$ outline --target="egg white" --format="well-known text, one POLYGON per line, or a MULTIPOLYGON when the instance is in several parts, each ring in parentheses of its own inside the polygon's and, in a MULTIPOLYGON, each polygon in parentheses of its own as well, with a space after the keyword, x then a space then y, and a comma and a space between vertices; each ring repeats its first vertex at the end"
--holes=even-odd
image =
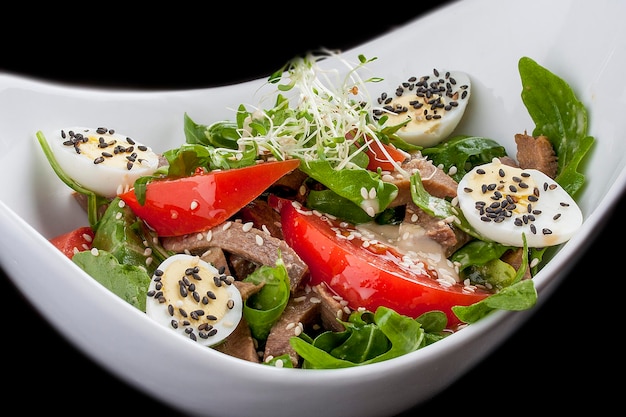
POLYGON ((79 127, 72 127, 55 131, 47 137, 57 161, 64 172, 75 181, 85 188, 105 197, 114 197, 119 193, 132 186, 137 178, 153 174, 159 166, 159 156, 148 147, 125 136, 108 129, 99 131, 95 128, 79 127), (82 135, 87 141, 74 141, 74 146, 69 132, 82 135), (102 141, 110 145, 105 147, 101 146, 102 141))
POLYGON ((160 264, 152 278, 147 294, 146 313, 149 317, 166 327, 205 346, 212 346, 221 342, 234 331, 241 319, 243 310, 243 303, 241 294, 235 285, 223 283, 218 287, 215 283, 213 277, 220 277, 219 271, 212 265, 195 256, 184 254, 177 254, 168 258, 160 264), (185 287, 186 296, 181 296, 181 281, 185 276, 188 283, 185 287), (185 273, 186 269, 198 267, 197 277, 185 273), (214 299, 207 296, 208 291, 215 295, 214 299), (203 311, 200 315, 194 316, 194 311, 203 311), (202 324, 212 326, 206 329, 202 328, 202 324), (229 308, 228 302, 233 303, 229 308), (193 296, 195 291, 197 299, 193 296), (188 285, 193 284, 194 288, 188 285))
POLYGON ((399 125, 409 119, 410 121, 396 132, 398 136, 409 143, 425 147, 432 147, 449 137, 462 119, 470 97, 471 89, 471 82, 468 74, 460 71, 439 71, 433 70, 433 73, 414 79, 410 79, 399 86, 394 93, 381 95, 377 102, 382 106, 374 108, 374 116, 378 119, 384 115, 388 117, 386 125, 391 126, 399 125), (445 91, 437 90, 441 86, 445 91), (418 85, 422 80, 425 85, 418 85), (430 101, 436 101, 436 105, 430 101))
POLYGON ((457 194, 459 208, 472 227, 487 239, 509 246, 523 247, 523 234, 529 247, 541 248, 560 244, 569 240, 580 227, 583 221, 582 212, 572 197, 550 177, 535 169, 521 169, 503 164, 496 158, 491 162, 474 168, 464 176, 458 185, 457 194), (479 208, 483 201, 486 207, 500 205, 494 211, 506 214, 487 213, 492 210, 479 208), (507 195, 514 205, 506 203, 507 195))

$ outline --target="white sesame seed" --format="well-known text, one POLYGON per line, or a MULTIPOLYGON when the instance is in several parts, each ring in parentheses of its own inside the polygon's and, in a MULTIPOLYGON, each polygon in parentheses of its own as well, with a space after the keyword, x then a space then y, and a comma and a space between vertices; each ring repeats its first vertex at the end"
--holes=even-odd
POLYGON ((245 232, 249 232, 253 227, 253 222, 247 222, 242 226, 242 230, 245 232))
POLYGON ((230 222, 226 222, 222 227, 222 230, 227 230, 231 227, 232 223, 232 222, 228 221, 230 222))
POLYGON ((212 231, 210 230, 206 232, 205 240, 208 242, 210 242, 212 239, 212 231))
POLYGON ((92 248, 91 251, 90 251, 93 256, 98 256, 99 254, 99 250, 96 248, 92 248))
POLYGON ((199 202, 197 200, 193 200, 190 205, 190 210, 196 210, 199 206, 199 202))
POLYGON ((260 246, 262 246, 264 243, 264 241, 262 237, 263 236, 257 235, 255 237, 256 244, 260 246))

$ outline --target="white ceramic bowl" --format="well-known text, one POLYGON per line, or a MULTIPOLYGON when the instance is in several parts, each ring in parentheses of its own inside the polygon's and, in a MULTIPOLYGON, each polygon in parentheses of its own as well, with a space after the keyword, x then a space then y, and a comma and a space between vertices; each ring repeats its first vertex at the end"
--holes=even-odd
MULTIPOLYGON (((314 371, 272 368, 238 360, 177 337, 99 285, 49 244, 46 239, 84 224, 86 220, 70 197, 70 192, 51 171, 35 139, 34 133, 71 125, 108 126, 149 143, 158 151, 183 143, 183 112, 200 121, 210 114, 215 120, 233 117, 230 108, 249 100, 259 81, 218 88, 176 92, 127 92, 72 88, 0 74, 0 171, 3 181, 0 205, 0 260, 3 269, 49 322, 89 357, 131 385, 185 413, 212 416, 328 416, 349 415, 370 416, 393 415, 427 399, 451 383, 491 351, 533 314, 533 310, 520 313, 499 312, 433 345, 394 360, 352 369, 314 371)), ((626 129, 624 89, 618 82, 626 70, 626 32, 620 21, 626 14, 626 4, 608 0, 589 4, 581 0, 535 1, 503 4, 497 1, 479 0, 462 2, 446 7, 346 53, 350 58, 362 53, 380 58, 371 68, 385 77, 399 79, 437 67, 454 68, 469 73, 473 81, 473 101, 458 131, 492 137, 513 148, 513 134, 534 127, 521 101, 517 61, 526 55, 568 81, 590 112, 589 132, 597 142, 585 165, 588 184, 579 202, 586 220, 582 228, 535 278, 540 302, 544 302, 570 269, 570 261, 590 243, 605 215, 626 188, 626 142, 620 137, 626 129), (419 49, 423 34, 438 32, 438 48, 419 49), (458 26, 443 31, 441 23, 455 21, 458 26)))

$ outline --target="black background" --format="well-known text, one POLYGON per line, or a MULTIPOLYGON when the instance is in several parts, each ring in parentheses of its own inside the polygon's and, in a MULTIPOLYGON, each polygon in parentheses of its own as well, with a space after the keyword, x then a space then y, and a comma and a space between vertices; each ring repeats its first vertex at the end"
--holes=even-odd
MULTIPOLYGON (((76 13, 51 19, 45 17, 22 19, 22 28, 1 34, 6 39, 0 57, 0 70, 75 85, 95 85, 115 88, 158 89, 205 87, 264 77, 295 55, 319 47, 348 49, 396 27, 445 2, 431 2, 403 12, 408 3, 387 9, 368 9, 358 3, 331 7, 322 3, 255 6, 251 9, 239 4, 204 10, 101 10, 96 14, 76 13)), ((601 413, 618 403, 610 388, 623 368, 623 353, 618 354, 622 318, 619 304, 625 275, 621 260, 624 225, 620 217, 626 208, 626 198, 622 197, 603 232, 585 254, 581 253, 576 266, 547 302, 506 342, 477 366, 431 400, 409 411, 405 415, 461 412, 526 413, 584 407, 601 413)), ((121 411, 175 416, 177 412, 123 383, 86 358, 55 332, 16 290, 9 279, 1 274, 2 301, 10 304, 5 309, 2 342, 5 358, 2 372, 4 401, 32 413, 62 411, 107 414, 121 411)))

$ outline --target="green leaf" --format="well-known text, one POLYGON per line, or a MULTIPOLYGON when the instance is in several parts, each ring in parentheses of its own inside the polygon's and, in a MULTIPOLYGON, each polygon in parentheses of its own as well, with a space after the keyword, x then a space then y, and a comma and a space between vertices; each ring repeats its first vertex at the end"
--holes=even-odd
POLYGON ((289 300, 290 292, 290 284, 289 277, 282 258, 278 258, 275 267, 263 265, 247 276, 243 281, 258 284, 264 283, 263 288, 258 292, 247 299, 244 305, 243 315, 250 327, 251 332, 254 338, 261 342, 266 340, 273 325, 281 316, 289 300))
POLYGON ((116 197, 109 205, 96 229, 92 245, 100 250, 110 253, 122 264, 131 265, 141 267, 151 275, 156 268, 168 255, 166 250, 162 248, 153 234, 147 229, 142 221, 136 217, 128 206, 119 204, 120 198, 116 197), (150 249, 153 262, 147 263, 146 249, 150 249))
POLYGON ((120 263, 114 255, 104 250, 99 250, 96 256, 90 251, 84 251, 76 253, 71 260, 97 281, 109 290, 121 298, 141 311, 145 313, 147 291, 151 280, 150 276, 143 267, 120 263))
POLYGON ((520 311, 530 309, 536 304, 537 298, 537 293, 532 279, 526 279, 509 286, 477 303, 467 306, 455 306, 451 309, 461 321, 468 323, 473 323, 479 320, 495 310, 499 310, 520 311))
POLYGON ((381 180, 378 175, 364 169, 349 169, 335 170, 328 161, 316 160, 301 163, 299 169, 317 181, 323 184, 340 196, 354 203, 363 210, 367 212, 368 207, 372 207, 375 213, 379 213, 385 209, 398 194, 398 188, 393 184, 381 180), (374 199, 364 198, 361 189, 369 190, 375 190, 375 195, 374 199))
POLYGON ((452 167, 456 169, 455 173, 451 175, 454 180, 458 182, 475 166, 490 162, 496 157, 506 156, 506 151, 504 147, 494 140, 482 137, 460 135, 447 140, 434 147, 422 149, 422 155, 427 157, 432 161, 435 166, 441 165, 444 171, 449 172, 452 167))
POLYGON ((556 180, 572 197, 583 185, 585 180, 584 175, 578 172, 578 167, 582 159, 590 149, 595 141, 593 137, 587 135, 588 123, 588 116, 585 106, 579 101, 571 87, 562 79, 530 58, 524 56, 518 61, 518 66, 523 88, 521 95, 523 101, 535 125, 533 136, 545 135, 554 147, 558 160, 558 168, 556 180))

